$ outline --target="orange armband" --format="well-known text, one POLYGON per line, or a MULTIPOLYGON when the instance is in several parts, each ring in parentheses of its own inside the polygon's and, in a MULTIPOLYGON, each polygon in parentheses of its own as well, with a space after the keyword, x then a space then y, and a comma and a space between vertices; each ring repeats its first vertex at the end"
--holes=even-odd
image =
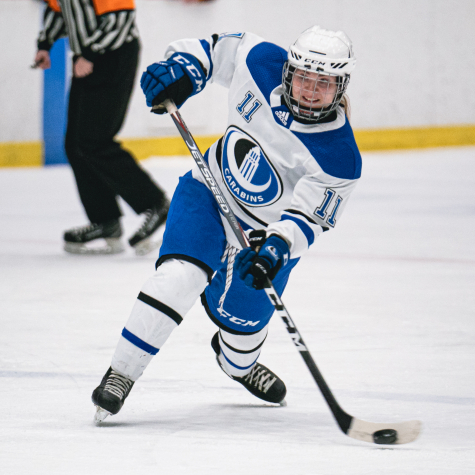
POLYGON ((59 5, 57 0, 45 0, 45 1, 51 9, 52 10, 57 13, 61 12, 61 9, 59 5))
POLYGON ((92 0, 94 7, 96 15, 100 16, 106 13, 123 10, 135 10, 135 0, 92 0))

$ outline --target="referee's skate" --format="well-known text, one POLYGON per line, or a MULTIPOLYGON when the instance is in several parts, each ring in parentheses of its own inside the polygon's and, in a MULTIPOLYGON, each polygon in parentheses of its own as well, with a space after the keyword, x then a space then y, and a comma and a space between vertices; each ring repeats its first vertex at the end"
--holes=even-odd
POLYGON ((70 229, 64 233, 64 250, 69 253, 76 254, 115 254, 125 251, 120 239, 122 235, 122 230, 119 220, 115 219, 104 223, 91 223, 87 225, 70 229))
POLYGON ((129 240, 129 244, 135 251, 136 255, 146 255, 161 245, 164 229, 163 225, 165 224, 167 217, 170 203, 165 197, 165 201, 159 206, 147 210, 143 213, 145 217, 143 224, 141 226, 129 240))

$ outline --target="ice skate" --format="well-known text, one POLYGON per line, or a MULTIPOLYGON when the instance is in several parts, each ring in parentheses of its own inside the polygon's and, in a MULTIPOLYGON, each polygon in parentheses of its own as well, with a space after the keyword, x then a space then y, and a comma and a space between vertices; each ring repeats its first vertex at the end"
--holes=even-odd
POLYGON ((217 356, 217 362, 221 369, 232 379, 240 383, 250 392, 255 396, 265 401, 286 406, 285 398, 286 394, 286 387, 283 381, 269 369, 260 363, 256 363, 249 374, 243 377, 230 376, 223 368, 218 358, 221 350, 219 343, 219 334, 217 333, 212 337, 211 345, 217 356))
POLYGON ((166 198, 162 205, 146 210, 143 214, 145 215, 145 219, 142 225, 133 236, 129 239, 129 243, 135 250, 136 255, 140 256, 145 255, 161 246, 164 230, 164 226, 162 226, 166 221, 170 203, 166 198))
POLYGON ((122 232, 121 226, 119 220, 113 220, 99 224, 93 223, 84 226, 71 229, 64 233, 64 251, 75 254, 115 254, 124 251, 123 245, 120 239, 122 232))
POLYGON ((104 376, 99 386, 92 392, 92 401, 97 408, 94 418, 94 422, 97 424, 102 422, 110 415, 114 415, 118 413, 123 405, 125 400, 129 394, 135 382, 119 374, 110 367, 104 376))

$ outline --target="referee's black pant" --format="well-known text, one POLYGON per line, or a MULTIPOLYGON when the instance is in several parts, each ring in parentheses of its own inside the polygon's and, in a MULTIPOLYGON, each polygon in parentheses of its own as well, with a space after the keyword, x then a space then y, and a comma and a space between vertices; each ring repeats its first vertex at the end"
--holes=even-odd
POLYGON ((118 218, 122 215, 116 197, 121 196, 137 214, 156 205, 160 205, 164 198, 164 193, 151 179, 147 173, 139 166, 129 152, 124 149, 114 138, 122 126, 133 87, 137 67, 140 46, 138 39, 125 44, 117 50, 100 55, 94 63, 93 73, 83 78, 73 78, 70 91, 68 117, 65 145, 66 153, 75 176, 80 198, 90 222, 101 223, 118 218))

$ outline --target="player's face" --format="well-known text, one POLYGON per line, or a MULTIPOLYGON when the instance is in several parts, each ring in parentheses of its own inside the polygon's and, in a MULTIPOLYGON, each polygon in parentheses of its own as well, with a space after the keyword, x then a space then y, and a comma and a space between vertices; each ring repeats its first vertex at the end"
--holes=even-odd
POLYGON ((292 97, 299 102, 300 105, 307 108, 322 108, 331 105, 337 91, 337 80, 335 76, 324 75, 319 73, 298 69, 296 69, 293 76, 292 85, 292 97))

